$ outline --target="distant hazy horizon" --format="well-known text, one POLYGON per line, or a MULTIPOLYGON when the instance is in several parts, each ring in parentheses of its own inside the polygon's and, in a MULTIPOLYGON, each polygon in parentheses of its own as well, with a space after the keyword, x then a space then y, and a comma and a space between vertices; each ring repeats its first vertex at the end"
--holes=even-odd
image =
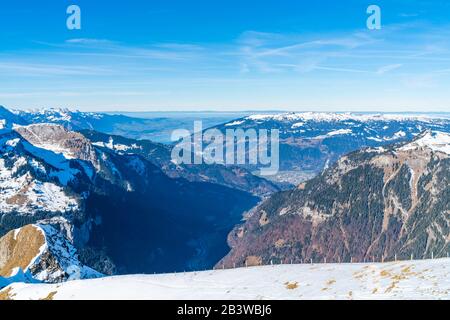
POLYGON ((399 114, 422 115, 432 115, 437 116, 441 115, 450 117, 450 111, 388 111, 370 110, 366 111, 358 110, 353 111, 341 110, 328 110, 330 111, 314 110, 313 108, 305 109, 260 109, 236 110, 232 109, 228 110, 224 110, 204 109, 206 110, 193 109, 153 110, 151 108, 139 110, 119 108, 115 110, 112 108, 106 108, 105 110, 101 110, 93 108, 89 110, 83 110, 83 108, 72 107, 48 107, 14 108, 0 103, 0 106, 10 109, 17 110, 34 110, 57 109, 67 109, 71 111, 92 112, 111 114, 118 114, 138 116, 144 118, 148 118, 163 117, 169 115, 175 117, 179 116, 184 118, 201 114, 206 118, 209 113, 212 117, 236 115, 240 115, 261 114, 265 113, 269 114, 280 113, 297 113, 312 112, 319 113, 323 112, 328 113, 342 113, 365 114, 399 114))

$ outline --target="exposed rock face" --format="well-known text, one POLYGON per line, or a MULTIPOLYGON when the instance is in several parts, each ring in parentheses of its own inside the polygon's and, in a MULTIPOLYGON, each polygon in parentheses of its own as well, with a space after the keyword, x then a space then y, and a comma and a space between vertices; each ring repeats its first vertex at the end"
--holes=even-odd
POLYGON ((276 194, 252 210, 247 221, 229 234, 229 244, 233 249, 217 266, 243 265, 247 261, 261 261, 261 264, 309 261, 354 261, 398 259, 442 257, 450 251, 450 177, 450 136, 442 133, 425 132, 410 143, 383 148, 367 149, 344 156, 332 167, 319 176, 300 185, 296 189, 276 194))
POLYGON ((79 262, 76 249, 64 235, 50 225, 42 224, 38 225, 27 225, 22 228, 11 231, 0 239, 0 276, 7 278, 15 276, 18 272, 29 273, 35 280, 49 282, 59 282, 70 279, 78 279, 96 277, 102 276, 101 274, 89 268, 84 266, 79 262))
POLYGON ((15 131, 19 133, 22 137, 33 145, 37 147, 53 151, 57 153, 61 153, 68 159, 77 159, 91 162, 91 163, 96 165, 97 161, 94 148, 88 139, 87 139, 80 133, 69 131, 65 128, 63 126, 51 124, 36 124, 32 125, 15 127, 15 131))
POLYGON ((29 225, 20 229, 11 231, 1 238, 0 239, 0 275, 4 277, 12 277, 19 267, 22 270, 27 270, 33 264, 36 257, 40 255, 41 248, 45 245, 45 236, 36 226, 29 225))

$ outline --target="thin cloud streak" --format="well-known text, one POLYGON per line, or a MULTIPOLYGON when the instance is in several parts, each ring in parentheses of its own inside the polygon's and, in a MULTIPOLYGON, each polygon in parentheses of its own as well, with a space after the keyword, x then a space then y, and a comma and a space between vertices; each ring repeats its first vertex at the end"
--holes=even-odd
POLYGON ((0 71, 7 73, 12 73, 17 76, 18 75, 23 75, 44 76, 48 75, 61 76, 69 76, 90 75, 107 74, 111 73, 111 69, 101 68, 89 66, 77 66, 65 65, 43 64, 26 63, 16 62, 0 62, 0 71))

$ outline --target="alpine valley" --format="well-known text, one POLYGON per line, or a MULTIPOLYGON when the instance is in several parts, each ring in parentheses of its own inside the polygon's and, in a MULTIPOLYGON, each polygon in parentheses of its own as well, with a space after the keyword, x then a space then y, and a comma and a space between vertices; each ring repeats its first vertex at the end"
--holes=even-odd
POLYGON ((432 279, 439 278, 446 285, 447 269, 441 272, 434 269, 448 264, 448 259, 382 264, 397 260, 445 258, 450 251, 450 118, 431 115, 308 113, 254 114, 212 126, 224 132, 228 129, 278 129, 280 133, 280 173, 267 179, 256 175, 257 165, 179 165, 171 160, 172 145, 147 140, 149 135, 172 128, 173 121, 165 128, 158 127, 164 122, 117 114, 90 113, 56 109, 32 111, 13 111, 0 106, 0 298, 64 298, 70 296, 95 298, 95 294, 115 298, 112 292, 127 291, 127 297, 138 298, 179 297, 187 294, 188 282, 199 289, 198 297, 226 297, 230 291, 243 298, 271 298, 327 297, 340 298, 367 297, 378 292, 381 298, 412 297, 448 297, 448 289, 435 285, 432 279), (184 274, 133 276, 129 274, 181 272, 196 271, 184 274), (393 277, 389 283, 383 273, 372 274, 372 270, 386 270, 393 277), (257 268, 196 272, 207 269, 225 269, 245 266, 257 268), (320 279, 321 285, 302 286, 309 279, 320 279), (305 262, 328 263, 317 268, 306 266, 305 262), (377 276, 377 292, 369 281, 377 276), (98 284, 106 285, 104 291, 93 290, 98 284), (433 282, 433 290, 418 289, 433 282), (144 296, 135 296, 136 288, 146 292, 144 296), (293 263, 304 265, 282 266, 263 266, 293 263), (323 286, 335 291, 327 296, 323 286), (267 288, 260 292, 260 280, 267 288))

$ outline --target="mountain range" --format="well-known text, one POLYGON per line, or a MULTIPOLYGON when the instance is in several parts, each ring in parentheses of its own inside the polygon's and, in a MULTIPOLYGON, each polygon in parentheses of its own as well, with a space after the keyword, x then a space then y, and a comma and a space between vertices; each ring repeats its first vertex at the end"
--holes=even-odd
MULTIPOLYGON (((155 126, 147 119, 137 119, 126 116, 87 112, 71 111, 63 109, 47 109, 35 111, 12 111, 0 106, 0 118, 4 123, 4 129, 10 130, 16 125, 49 124, 56 124, 72 132, 80 132, 85 136, 93 140, 94 145, 109 148, 116 152, 123 154, 139 154, 158 167, 171 178, 184 178, 190 181, 215 183, 247 192, 260 196, 264 196, 279 190, 279 187, 275 184, 252 174, 243 167, 235 166, 211 165, 194 165, 174 164, 171 158, 171 151, 173 146, 159 143, 144 139, 134 139, 127 136, 146 136, 141 130, 141 125, 148 129, 155 126), (124 136, 112 134, 116 128, 125 124, 133 128, 133 133, 124 136), (135 121, 145 121, 140 125, 136 125, 135 121)), ((28 139, 33 139, 33 134, 27 136, 28 139)), ((57 140, 49 143, 59 143, 57 140)), ((128 129, 123 129, 129 133, 128 129)))
POLYGON ((134 139, 150 139, 154 141, 167 140, 166 136, 171 136, 163 133, 178 128, 179 126, 176 121, 172 121, 168 118, 161 118, 161 117, 149 119, 113 113, 82 112, 61 108, 46 108, 48 109, 25 110, 8 110, 25 123, 31 124, 48 123, 58 124, 75 131, 86 129, 87 130, 94 130, 110 134, 119 135, 134 139))
MULTIPOLYGON (((224 133, 228 129, 256 130, 257 133, 260 129, 273 130, 279 130, 280 170, 276 175, 267 177, 287 189, 313 177, 336 162, 340 157, 348 153, 366 147, 377 147, 410 140, 425 130, 432 130, 444 132, 450 132, 450 119, 442 117, 434 117, 430 115, 398 114, 328 113, 303 112, 295 113, 257 114, 231 121, 214 127, 224 133)), ((252 172, 258 171, 262 166, 258 164, 242 166, 252 172)))

